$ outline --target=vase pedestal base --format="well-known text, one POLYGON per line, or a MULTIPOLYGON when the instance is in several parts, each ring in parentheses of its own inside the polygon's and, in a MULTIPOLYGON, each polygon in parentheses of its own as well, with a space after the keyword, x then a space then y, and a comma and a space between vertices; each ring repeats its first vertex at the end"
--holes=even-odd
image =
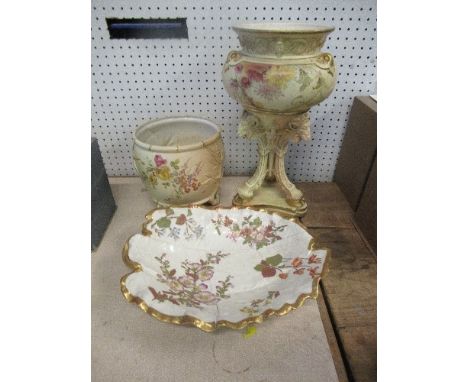
POLYGON ((286 217, 302 217, 306 214, 307 208, 307 204, 303 198, 299 200, 287 200, 276 182, 271 182, 265 181, 255 192, 253 197, 247 200, 243 199, 237 193, 234 197, 232 204, 239 207, 250 207, 260 209, 264 209, 270 212, 274 212, 286 217))

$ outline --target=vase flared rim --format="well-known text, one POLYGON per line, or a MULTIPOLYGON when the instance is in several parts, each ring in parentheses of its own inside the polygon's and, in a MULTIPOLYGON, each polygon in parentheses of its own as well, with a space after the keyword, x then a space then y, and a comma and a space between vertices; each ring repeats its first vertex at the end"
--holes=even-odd
POLYGON ((237 32, 267 33, 292 34, 304 34, 325 33, 329 33, 333 31, 334 27, 318 25, 309 24, 305 23, 277 22, 272 23, 268 22, 254 22, 252 23, 249 22, 245 23, 240 23, 233 26, 231 28, 237 32))

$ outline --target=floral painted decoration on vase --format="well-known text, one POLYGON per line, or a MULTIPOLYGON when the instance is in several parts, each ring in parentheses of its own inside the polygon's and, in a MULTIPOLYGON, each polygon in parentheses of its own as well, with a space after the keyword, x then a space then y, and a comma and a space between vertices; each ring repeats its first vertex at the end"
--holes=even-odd
POLYGON ((277 254, 274 256, 269 257, 262 261, 254 267, 255 270, 260 272, 264 278, 273 277, 278 274, 279 278, 284 280, 287 279, 291 270, 293 275, 301 275, 307 272, 312 277, 319 276, 318 272, 319 266, 314 264, 321 264, 321 259, 313 254, 305 258, 298 257, 292 258, 284 258, 281 254, 277 254))
POLYGON ((268 305, 276 298, 280 295, 280 291, 269 291, 267 297, 263 299, 258 299, 252 300, 249 306, 246 306, 240 309, 241 312, 248 314, 249 318, 259 313, 262 307, 264 307, 268 305))
POLYGON ((246 244, 250 247, 254 246, 258 249, 262 248, 282 239, 278 232, 282 232, 286 226, 285 225, 277 226, 272 220, 267 224, 264 225, 262 219, 258 216, 254 218, 253 215, 251 215, 244 217, 240 224, 229 218, 227 215, 223 216, 219 213, 216 219, 211 219, 219 236, 222 235, 222 230, 226 228, 226 236, 234 241, 238 239, 243 239, 242 244, 246 244))
POLYGON ((138 158, 134 158, 135 164, 140 174, 145 182, 154 187, 160 184, 165 188, 171 187, 174 191, 177 198, 180 198, 185 194, 198 190, 201 185, 201 183, 198 177, 202 169, 202 164, 198 163, 193 169, 189 169, 187 160, 183 165, 180 165, 180 159, 168 162, 162 155, 156 154, 154 157, 154 164, 150 162, 146 163, 142 160, 138 158))
POLYGON ((153 222, 150 226, 158 237, 166 236, 176 240, 183 236, 187 241, 194 238, 199 239, 203 237, 203 227, 194 220, 191 209, 187 209, 186 213, 175 214, 173 209, 169 208, 164 210, 165 212, 165 216, 161 217, 153 222))
MULTIPOLYGON (((241 62, 235 65, 234 68, 235 78, 231 78, 229 85, 230 91, 235 94, 241 90, 246 97, 245 91, 250 89, 258 96, 270 101, 282 96, 289 83, 293 81, 300 85, 300 91, 304 90, 315 83, 305 69, 298 65, 277 65, 241 62)), ((315 84, 314 89, 319 88, 320 84, 319 82, 315 84)), ((224 68, 227 70, 228 66, 224 68)))
POLYGON ((165 252, 159 257, 154 257, 160 264, 160 268, 161 272, 156 275, 158 281, 167 285, 170 289, 162 291, 156 291, 152 286, 147 287, 153 296, 153 301, 157 300, 160 302, 169 301, 176 305, 181 305, 203 309, 203 305, 213 305, 222 299, 226 299, 231 296, 226 292, 234 286, 231 282, 232 276, 228 275, 224 280, 219 280, 215 288, 217 291, 210 291, 206 282, 210 281, 214 275, 214 265, 219 264, 222 259, 230 254, 219 251, 216 254, 208 253, 205 260, 200 260, 196 262, 192 262, 187 259, 181 263, 181 267, 185 274, 178 276, 176 269, 172 268, 165 252))

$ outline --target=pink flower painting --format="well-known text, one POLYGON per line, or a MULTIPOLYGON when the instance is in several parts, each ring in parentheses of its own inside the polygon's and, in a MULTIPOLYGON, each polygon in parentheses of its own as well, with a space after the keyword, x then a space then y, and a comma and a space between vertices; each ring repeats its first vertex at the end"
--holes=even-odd
POLYGON ((149 285, 148 289, 153 296, 153 300, 164 301, 169 301, 176 305, 183 305, 189 307, 195 307, 201 309, 206 305, 212 305, 223 299, 229 298, 228 290, 233 287, 231 280, 232 276, 228 275, 226 278, 218 280, 217 283, 213 283, 211 288, 204 282, 212 279, 215 274, 215 265, 230 254, 219 251, 216 253, 210 253, 206 254, 205 259, 201 259, 196 262, 191 262, 187 259, 183 261, 180 265, 179 271, 183 271, 183 275, 177 276, 178 271, 172 267, 170 261, 164 252, 160 257, 154 257, 160 264, 160 272, 156 276, 159 282, 166 285, 169 289, 158 291, 149 285))
POLYGON ((285 226, 277 226, 272 220, 266 224, 258 217, 254 219, 252 215, 244 217, 242 221, 236 222, 226 216, 218 215, 216 219, 212 219, 212 221, 218 234, 221 235, 222 231, 226 231, 225 236, 234 241, 240 238, 243 240, 243 244, 249 245, 251 247, 255 246, 256 250, 262 248, 282 239, 282 238, 278 233, 284 230, 285 226))
POLYGON ((167 162, 168 161, 161 156, 162 155, 156 154, 154 158, 154 161, 157 167, 160 167, 167 163, 167 162))

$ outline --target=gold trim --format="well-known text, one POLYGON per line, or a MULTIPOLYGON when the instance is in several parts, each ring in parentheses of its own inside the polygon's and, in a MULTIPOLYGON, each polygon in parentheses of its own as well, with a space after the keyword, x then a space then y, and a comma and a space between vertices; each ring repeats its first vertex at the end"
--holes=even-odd
MULTIPOLYGON (((180 325, 191 325, 196 327, 205 332, 212 332, 221 327, 225 327, 233 329, 241 329, 251 324, 258 324, 262 322, 272 315, 283 316, 296 309, 302 306, 308 298, 317 299, 319 292, 319 284, 320 280, 328 275, 331 252, 329 248, 318 248, 326 251, 326 255, 322 270, 321 275, 313 278, 311 292, 300 294, 293 304, 286 303, 280 308, 276 310, 272 309, 267 310, 257 316, 249 317, 237 322, 233 322, 225 320, 214 322, 206 322, 197 318, 188 315, 180 316, 172 316, 162 313, 147 305, 145 301, 139 297, 132 295, 128 290, 126 286, 126 281, 129 276, 134 273, 141 272, 142 268, 140 264, 129 259, 129 242, 133 235, 126 240, 122 253, 122 257, 125 264, 133 270, 122 277, 120 281, 121 291, 125 299, 130 303, 134 303, 145 312, 160 321, 180 325)), ((247 209, 284 217, 279 214, 259 208, 247 207, 243 208, 233 207, 215 207, 199 206, 188 206, 188 208, 199 208, 216 211, 221 209, 232 210, 247 209)), ((146 227, 151 223, 153 213, 167 208, 154 208, 145 215, 146 220, 142 227, 142 234, 146 236, 150 236, 152 232, 146 227)), ((305 225, 301 223, 299 219, 295 217, 290 217, 285 219, 297 224, 310 235, 305 225)), ((308 245, 308 250, 316 249, 313 236, 308 245)))
POLYGON ((276 214, 284 218, 288 219, 292 217, 297 217, 297 218, 305 216, 307 209, 307 204, 303 198, 301 198, 297 206, 293 206, 286 200, 287 204, 291 206, 290 208, 285 207, 275 206, 266 204, 250 205, 252 199, 246 200, 242 198, 237 194, 233 197, 232 203, 234 206, 243 208, 247 209, 251 209, 264 212, 276 214))
POLYGON ((305 202, 304 198, 300 198, 302 199, 286 199, 287 204, 293 207, 301 207, 303 206, 305 202))

